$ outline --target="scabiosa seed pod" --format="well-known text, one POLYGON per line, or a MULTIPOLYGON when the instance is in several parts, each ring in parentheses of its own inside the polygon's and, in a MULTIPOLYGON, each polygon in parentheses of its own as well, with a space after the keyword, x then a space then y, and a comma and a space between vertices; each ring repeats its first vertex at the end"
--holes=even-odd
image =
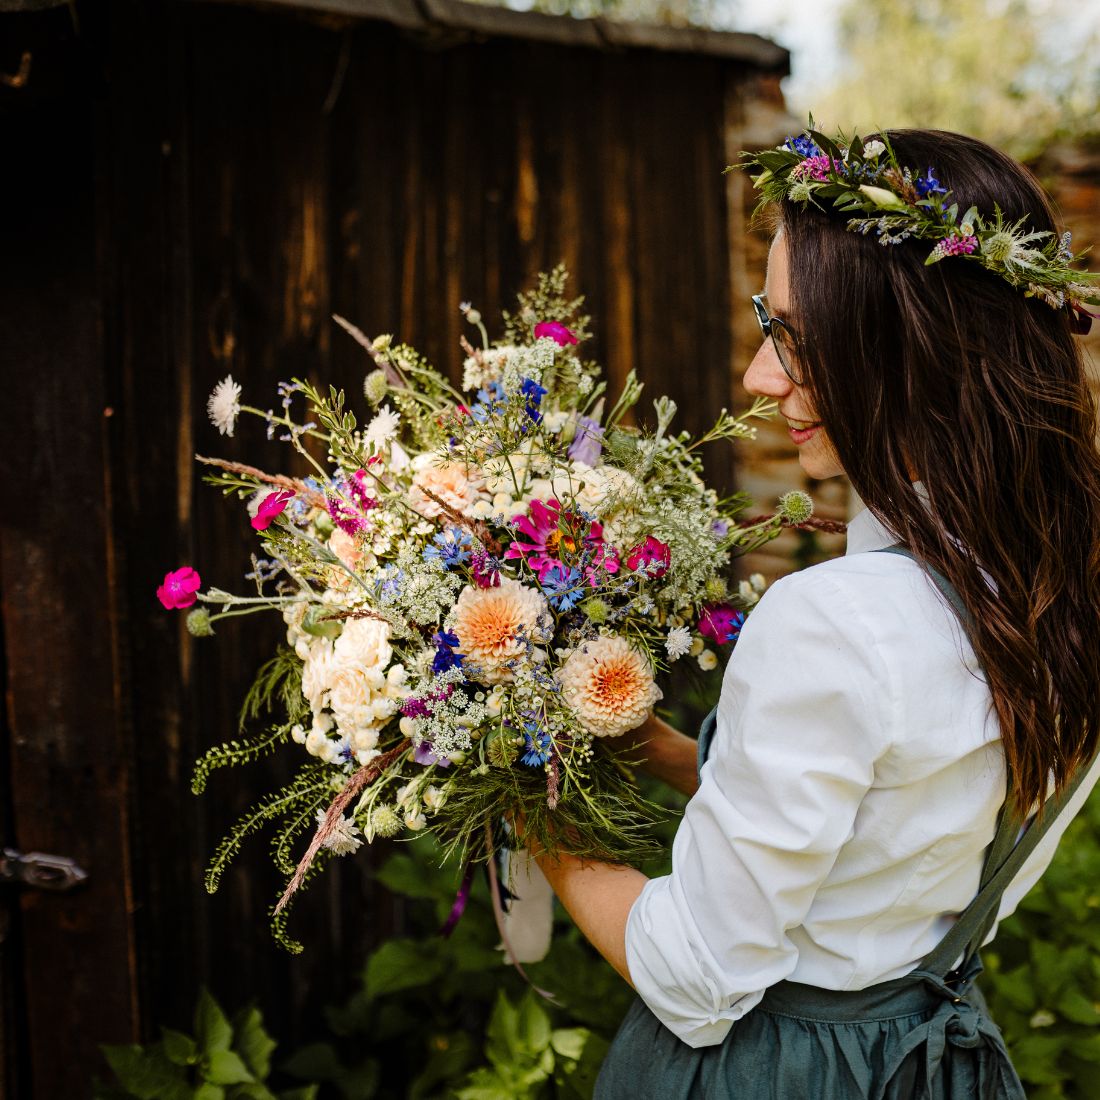
POLYGON ((813 502, 808 493, 800 490, 793 490, 783 494, 779 499, 778 504, 779 515, 787 524, 795 525, 806 522, 813 515, 813 502))
POLYGON ((385 804, 375 807, 371 814, 370 823, 374 834, 382 838, 388 838, 396 835, 404 828, 401 818, 393 807, 385 804))
POLYGON ((215 632, 212 627, 210 614, 205 608, 199 607, 190 612, 186 618, 186 626, 189 633, 195 637, 206 637, 213 636, 215 632))
POLYGON ((592 597, 581 603, 581 608, 591 622, 598 625, 606 622, 610 614, 611 609, 609 604, 604 600, 598 597, 592 597))
POLYGON ((728 594, 728 587, 726 581, 720 577, 711 577, 706 581, 705 588, 705 597, 708 602, 719 602, 725 600, 728 594))
POLYGON ((506 733, 500 733, 489 741, 486 752, 490 762, 497 768, 509 768, 514 764, 518 754, 518 748, 515 742, 515 738, 510 736, 506 733))
POLYGON ((381 368, 368 373, 364 381, 364 394, 369 403, 373 406, 379 406, 386 396, 388 391, 388 383, 385 372, 381 368))

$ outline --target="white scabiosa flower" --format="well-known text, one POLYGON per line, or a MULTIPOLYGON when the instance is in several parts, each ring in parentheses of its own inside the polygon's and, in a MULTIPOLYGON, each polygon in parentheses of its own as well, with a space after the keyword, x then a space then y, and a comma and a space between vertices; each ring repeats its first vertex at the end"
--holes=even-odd
MULTIPOLYGON (((337 855, 341 856, 352 854, 361 846, 360 831, 354 820, 346 816, 341 816, 330 833, 325 838, 322 842, 322 846, 331 850, 337 855)), ((323 825, 327 812, 318 808, 316 815, 317 824, 319 828, 323 825)))
POLYGON ((389 805, 379 805, 373 809, 370 820, 370 826, 374 834, 383 838, 389 838, 400 832, 403 827, 401 818, 395 809, 389 805))
POLYGON ((666 651, 670 661, 674 661, 685 655, 690 651, 692 642, 690 630, 686 627, 680 626, 670 630, 666 638, 665 645, 666 651))
POLYGON ((216 385, 207 402, 207 411, 212 422, 221 434, 232 437, 236 421, 241 411, 239 400, 241 393, 241 386, 235 382, 230 374, 216 385))
POLYGON ((377 450, 381 450, 397 436, 400 424, 400 415, 387 405, 382 405, 367 427, 363 441, 377 450))

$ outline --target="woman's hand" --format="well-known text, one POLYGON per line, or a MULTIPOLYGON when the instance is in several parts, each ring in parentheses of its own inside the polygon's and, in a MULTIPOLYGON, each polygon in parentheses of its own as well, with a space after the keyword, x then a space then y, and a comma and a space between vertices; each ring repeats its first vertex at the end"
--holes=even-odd
POLYGON ((651 716, 638 727, 614 741, 615 747, 629 750, 639 758, 639 766, 655 777, 689 797, 698 789, 697 762, 697 743, 656 716, 651 716))

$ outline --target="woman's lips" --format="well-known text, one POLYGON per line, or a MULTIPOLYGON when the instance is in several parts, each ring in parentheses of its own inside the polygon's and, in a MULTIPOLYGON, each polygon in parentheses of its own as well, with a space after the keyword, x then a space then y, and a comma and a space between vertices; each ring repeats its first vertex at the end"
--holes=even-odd
POLYGON ((796 445, 800 446, 810 440, 821 427, 820 422, 794 422, 788 421, 788 426, 789 434, 792 440, 796 445))

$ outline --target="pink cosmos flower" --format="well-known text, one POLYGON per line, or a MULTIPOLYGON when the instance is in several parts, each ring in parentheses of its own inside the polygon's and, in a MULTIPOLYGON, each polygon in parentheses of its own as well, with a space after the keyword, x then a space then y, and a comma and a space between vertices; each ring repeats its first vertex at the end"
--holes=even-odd
POLYGON ((196 594, 201 585, 200 575, 191 567, 182 567, 166 574, 163 583, 156 590, 157 597, 166 609, 182 609, 192 606, 197 600, 196 594))
POLYGON ((711 603, 703 606, 698 628, 701 634, 720 644, 726 644, 737 640, 746 617, 742 611, 726 603, 711 603))
POLYGON ((641 565, 647 567, 646 572, 649 577, 655 578, 664 576, 670 566, 670 547, 650 534, 643 542, 629 551, 626 561, 627 567, 634 571, 641 565), (651 563, 657 563, 657 568, 650 568, 651 563))
POLYGON ((531 501, 527 515, 520 514, 513 517, 513 524, 519 534, 503 554, 505 559, 522 558, 537 574, 541 583, 552 570, 560 569, 563 575, 570 571, 566 561, 577 562, 584 554, 589 556, 585 571, 589 584, 594 587, 599 584, 599 571, 618 572, 619 560, 615 549, 604 542, 602 524, 589 521, 587 531, 583 531, 584 521, 572 513, 562 513, 560 503, 555 499, 544 501, 536 499, 531 501))
POLYGON ((261 502, 254 517, 251 521, 251 526, 258 531, 266 530, 285 509, 295 493, 288 490, 277 490, 267 494, 261 502))
POLYGON ((558 322, 541 322, 535 326, 534 335, 536 339, 545 338, 553 339, 559 346, 576 345, 579 341, 570 329, 558 322))

